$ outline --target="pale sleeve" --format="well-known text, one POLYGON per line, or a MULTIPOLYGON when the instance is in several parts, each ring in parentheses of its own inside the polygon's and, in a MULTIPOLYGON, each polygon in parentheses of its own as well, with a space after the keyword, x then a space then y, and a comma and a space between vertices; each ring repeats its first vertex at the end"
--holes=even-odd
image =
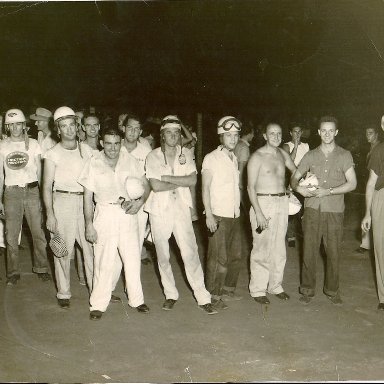
POLYGON ((92 169, 92 162, 93 158, 92 157, 87 160, 83 169, 78 178, 77 182, 84 187, 93 192, 95 192, 95 186, 94 173, 92 169))
POLYGON ((150 153, 149 153, 146 159, 145 168, 146 175, 147 179, 151 178, 161 180, 161 176, 162 176, 160 167, 160 163, 161 162, 157 161, 156 155, 152 152, 150 153))
POLYGON ((204 172, 206 170, 211 170, 213 166, 212 156, 209 154, 204 157, 202 165, 202 172, 204 172))

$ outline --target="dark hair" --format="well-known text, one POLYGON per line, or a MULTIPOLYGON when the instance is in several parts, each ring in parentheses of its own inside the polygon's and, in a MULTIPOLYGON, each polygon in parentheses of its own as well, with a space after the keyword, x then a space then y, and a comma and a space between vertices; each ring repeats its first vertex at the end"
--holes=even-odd
POLYGON ((104 128, 101 133, 101 137, 104 141, 105 136, 108 135, 115 136, 119 136, 121 140, 122 136, 120 130, 117 128, 109 126, 108 126, 104 128))
POLYGON ((298 127, 302 130, 303 130, 303 126, 302 123, 298 122, 292 122, 290 125, 289 131, 292 132, 293 129, 297 127, 298 127))
POLYGON ((319 120, 319 128, 322 123, 334 123, 336 128, 338 128, 338 119, 333 116, 322 116, 319 120))
POLYGON ((252 133, 254 134, 254 129, 252 125, 251 124, 247 124, 242 126, 241 131, 240 133, 241 137, 249 134, 252 133))
POLYGON ((130 119, 137 121, 138 123, 142 124, 142 122, 141 118, 137 115, 132 113, 128 113, 126 117, 123 121, 122 125, 125 127, 127 126, 129 118, 130 119))
POLYGON ((375 133, 379 134, 381 130, 380 129, 377 125, 376 123, 373 123, 366 125, 365 130, 369 129, 373 129, 375 132, 375 133))
POLYGON ((87 113, 87 115, 86 113, 82 119, 82 122, 84 125, 85 119, 92 117, 96 118, 98 121, 100 125, 100 120, 99 116, 93 113, 87 113))

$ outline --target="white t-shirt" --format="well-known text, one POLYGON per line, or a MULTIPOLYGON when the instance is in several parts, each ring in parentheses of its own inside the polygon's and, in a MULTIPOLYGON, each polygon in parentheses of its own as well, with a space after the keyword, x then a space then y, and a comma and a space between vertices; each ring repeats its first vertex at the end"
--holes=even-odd
POLYGON ((233 153, 233 160, 231 160, 221 145, 219 147, 205 156, 202 165, 202 172, 209 171, 212 176, 212 181, 210 187, 210 201, 212 213, 217 216, 233 218, 240 216, 240 197, 238 164, 236 156, 233 153))
POLYGON ((5 185, 8 186, 14 185, 25 186, 26 183, 31 183, 37 181, 37 166, 38 156, 41 155, 41 150, 36 139, 29 138, 29 148, 26 152, 24 140, 19 142, 15 142, 8 138, 0 142, 0 161, 3 162, 5 174, 5 185))
MULTIPOLYGON (((304 156, 309 150, 309 145, 306 143, 301 142, 298 146, 298 147, 294 163, 297 167, 298 165, 304 156)), ((286 143, 289 147, 290 152, 292 152, 294 147, 294 143, 290 141, 286 143)))
MULTIPOLYGON (((151 178, 161 180, 162 175, 182 176, 186 176, 194 172, 197 172, 195 163, 188 152, 184 154, 186 160, 185 164, 180 164, 179 160, 179 156, 181 152, 181 147, 177 145, 177 150, 173 166, 173 173, 172 168, 169 164, 165 164, 164 155, 160 147, 153 150, 147 155, 145 168, 147 180, 151 178)), ((181 199, 187 207, 193 208, 192 199, 189 187, 178 187, 177 189, 169 191, 163 191, 157 192, 151 191, 149 196, 145 204, 144 211, 156 215, 161 215, 161 213, 165 211, 172 202, 171 196, 181 199)))
POLYGON ((102 151, 88 159, 83 170, 78 179, 79 184, 80 184, 94 193, 95 203, 114 203, 118 201, 119 197, 129 198, 125 189, 125 182, 128 176, 129 177, 143 178, 144 174, 139 163, 134 157, 123 151, 120 152, 118 161, 114 170, 107 164, 104 152, 102 151))
POLYGON ((59 143, 45 153, 44 158, 53 162, 56 166, 55 171, 53 190, 59 190, 75 192, 82 192, 83 188, 77 181, 79 176, 82 171, 89 156, 87 151, 82 151, 82 158, 78 146, 74 149, 66 149, 59 143))

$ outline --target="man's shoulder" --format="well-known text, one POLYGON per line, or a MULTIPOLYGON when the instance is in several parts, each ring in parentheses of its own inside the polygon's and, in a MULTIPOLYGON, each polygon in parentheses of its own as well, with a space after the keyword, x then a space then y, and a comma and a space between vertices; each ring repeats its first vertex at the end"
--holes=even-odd
POLYGON ((153 160, 157 158, 158 158, 162 151, 161 152, 161 147, 157 147, 159 148, 156 148, 150 151, 147 156, 147 160, 153 160))

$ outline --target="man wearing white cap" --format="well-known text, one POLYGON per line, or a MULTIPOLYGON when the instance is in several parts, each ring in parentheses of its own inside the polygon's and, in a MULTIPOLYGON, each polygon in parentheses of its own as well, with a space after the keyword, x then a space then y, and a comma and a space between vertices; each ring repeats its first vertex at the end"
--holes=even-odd
POLYGON ((212 305, 218 309, 225 309, 229 307, 223 302, 224 295, 228 300, 240 300, 240 296, 235 295, 235 290, 240 270, 241 252, 240 194, 238 162, 233 150, 238 142, 241 129, 241 122, 232 116, 225 116, 218 121, 217 131, 221 144, 213 151, 205 156, 202 166, 202 195, 205 211, 207 228, 211 233, 208 246, 206 280, 208 289, 212 296, 212 305))
POLYGON ((121 270, 121 259, 124 266, 125 282, 130 306, 135 308, 141 313, 148 313, 149 309, 144 300, 140 276, 140 250, 138 220, 137 214, 149 193, 149 186, 142 169, 135 158, 124 151, 120 151, 121 143, 120 131, 114 128, 108 128, 103 133, 103 144, 104 150, 89 159, 78 180, 84 187, 84 208, 87 240, 94 244, 95 261, 93 290, 90 297, 90 320, 99 320, 107 308, 110 301, 116 269, 121 270), (131 196, 132 191, 128 189, 127 183, 135 183, 140 183, 141 189, 136 196, 131 196), (93 197, 95 198, 96 206, 95 213, 93 213, 93 197), (119 251, 119 261, 115 258, 119 251))
POLYGON ((189 187, 197 182, 196 167, 191 157, 184 154, 180 145, 181 141, 181 123, 177 116, 168 115, 164 118, 160 127, 161 147, 155 149, 148 154, 146 162, 146 174, 152 189, 144 209, 149 213, 152 235, 156 249, 159 270, 166 300, 163 305, 163 310, 171 310, 179 297, 175 283, 170 262, 169 239, 173 233, 179 248, 185 268, 187 278, 200 308, 210 315, 218 312, 211 306, 211 294, 205 289, 203 273, 199 258, 197 245, 192 223, 190 209, 193 205, 189 187))
POLYGON ((7 285, 15 285, 20 278, 20 272, 18 262, 18 239, 24 215, 30 228, 32 236, 34 253, 33 262, 33 271, 44 281, 52 280, 48 270, 45 235, 42 226, 43 219, 41 209, 39 185, 41 178, 41 150, 36 140, 28 138, 26 130, 26 120, 22 111, 18 109, 12 109, 5 112, 5 128, 9 133, 9 137, 0 142, 0 213, 5 213, 7 256, 7 285), (4 183, 6 189, 3 191, 4 183))
POLYGON ((266 127, 263 136, 267 143, 251 155, 247 168, 248 174, 248 192, 251 204, 250 217, 253 239, 253 246, 250 258, 251 277, 249 287, 251 295, 258 304, 269 304, 270 302, 266 294, 267 292, 282 300, 289 300, 289 295, 283 291, 282 283, 286 259, 285 237, 288 223, 288 194, 285 188, 285 167, 294 172, 296 168, 289 154, 280 148, 282 137, 282 131, 280 125, 270 122, 266 127))
POLYGON ((42 156, 51 148, 57 143, 51 136, 51 131, 49 125, 50 121, 52 117, 52 113, 47 109, 39 107, 36 110, 35 114, 30 115, 30 119, 35 121, 35 124, 38 130, 38 136, 37 140, 41 148, 42 156))
POLYGON ((52 233, 59 233, 65 241, 68 252, 68 256, 54 259, 56 279, 58 288, 57 297, 60 307, 69 308, 71 295, 70 286, 70 262, 75 241, 82 247, 86 275, 89 291, 92 292, 93 264, 93 252, 91 244, 85 239, 85 229, 83 209, 83 188, 77 180, 87 160, 91 156, 91 151, 81 151, 76 136, 78 128, 76 116, 73 110, 67 107, 59 107, 54 114, 54 122, 61 141, 45 153, 44 168, 43 195, 47 216, 46 227, 52 233))

